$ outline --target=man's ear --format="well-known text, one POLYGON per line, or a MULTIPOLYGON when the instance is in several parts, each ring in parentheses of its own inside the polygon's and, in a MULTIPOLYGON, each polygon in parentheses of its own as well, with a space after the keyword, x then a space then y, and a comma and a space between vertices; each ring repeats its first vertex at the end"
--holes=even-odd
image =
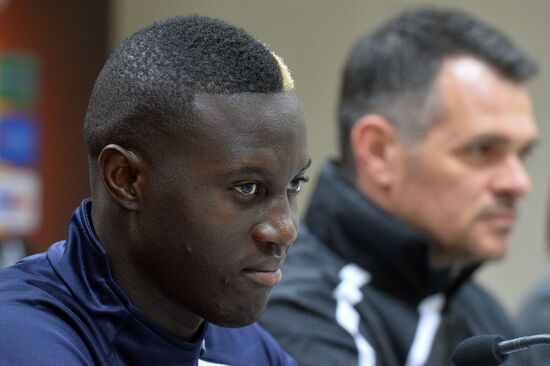
POLYGON ((350 139, 351 145, 355 160, 357 176, 358 180, 366 177, 377 185, 386 187, 392 183, 395 173, 395 160, 399 147, 399 137, 395 129, 387 119, 380 115, 374 114, 370 114, 362 117, 355 123, 352 129, 350 139))
POLYGON ((119 205, 128 210, 137 211, 143 194, 145 179, 146 162, 135 153, 120 146, 115 144, 108 144, 101 152, 98 158, 97 164, 99 173, 106 190, 119 205))

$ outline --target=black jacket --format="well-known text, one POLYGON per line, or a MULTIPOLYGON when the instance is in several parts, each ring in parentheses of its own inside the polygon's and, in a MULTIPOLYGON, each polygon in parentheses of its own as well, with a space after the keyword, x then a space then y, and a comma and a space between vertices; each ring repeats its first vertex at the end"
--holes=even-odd
MULTIPOLYGON (((539 334, 550 334, 550 276, 546 276, 537 284, 524 301, 520 309, 519 318, 519 325, 524 334, 530 335, 539 334)), ((528 351, 532 355, 536 365, 546 365, 550 363, 550 345, 533 347, 528 351)))
MULTIPOLYGON (((260 322, 302 366, 401 365, 452 365, 451 354, 456 345, 463 339, 480 334, 498 334, 508 338, 515 336, 515 331, 504 311, 492 297, 469 278, 477 266, 463 269, 453 276, 449 267, 437 268, 430 261, 433 246, 426 237, 374 205, 347 180, 336 163, 329 163, 324 168, 297 240, 290 252, 283 271, 284 279, 274 290, 266 312, 260 322)), ((506 365, 527 365, 517 354, 511 356, 506 365)))

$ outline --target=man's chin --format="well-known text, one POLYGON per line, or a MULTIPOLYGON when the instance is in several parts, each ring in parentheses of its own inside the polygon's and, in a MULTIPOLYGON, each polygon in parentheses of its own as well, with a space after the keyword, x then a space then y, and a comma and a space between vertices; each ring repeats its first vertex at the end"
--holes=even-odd
POLYGON ((508 251, 508 240, 491 240, 490 242, 482 244, 474 251, 475 255, 479 261, 497 261, 503 259, 506 255, 508 251))
POLYGON ((249 325, 257 321, 261 316, 265 310, 268 301, 262 302, 261 301, 253 304, 247 304, 247 306, 238 306, 233 309, 225 309, 224 312, 213 314, 206 319, 212 323, 222 327, 233 328, 241 327, 249 325))

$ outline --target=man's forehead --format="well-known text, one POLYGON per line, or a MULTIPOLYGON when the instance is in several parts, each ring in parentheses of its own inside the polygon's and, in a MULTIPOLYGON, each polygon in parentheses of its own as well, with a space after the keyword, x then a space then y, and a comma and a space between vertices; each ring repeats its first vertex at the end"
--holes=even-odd
POLYGON ((201 94, 197 95, 194 102, 193 135, 205 142, 210 141, 217 143, 227 143, 244 146, 265 146, 275 142, 279 139, 305 139, 305 122, 298 101, 294 92, 282 92, 265 94, 261 93, 219 94, 201 94))
POLYGON ((194 147, 190 149, 184 147, 185 151, 172 157, 175 159, 190 159, 200 165, 204 174, 214 174, 223 178, 256 174, 262 176, 288 179, 289 174, 293 176, 308 165, 309 158, 306 127, 303 115, 294 92, 266 93, 219 94, 198 94, 194 101, 194 116, 190 133, 182 137, 186 140, 181 145, 189 144, 194 147))
POLYGON ((447 72, 449 76, 458 81, 464 82, 475 83, 483 73, 491 69, 485 62, 470 56, 462 55, 448 58, 444 61, 442 69, 443 73, 447 72))
MULTIPOLYGON (((495 93, 514 94, 514 95, 523 94, 522 96, 527 98, 526 102, 530 102, 528 91, 524 83, 510 79, 502 75, 493 67, 486 62, 475 57, 467 55, 457 55, 444 60, 436 81, 436 90, 441 96, 442 100, 480 102, 487 103, 489 106, 495 99, 495 93)), ((502 97, 507 98, 508 94, 502 97)))
POLYGON ((207 158, 211 161, 224 161, 226 157, 241 159, 249 155, 261 155, 262 151, 278 151, 286 154, 296 154, 303 149, 307 151, 307 136, 304 118, 294 92, 275 93, 199 94, 195 96, 192 121, 186 129, 186 133, 181 136, 176 143, 176 149, 181 150, 186 155, 192 152, 198 153, 200 159, 207 158))
POLYGON ((198 93, 194 96, 193 107, 194 114, 203 122, 216 121, 221 119, 226 121, 230 117, 242 119, 256 118, 263 116, 273 118, 279 115, 283 118, 285 117, 295 117, 302 114, 295 91, 285 91, 274 93, 246 93, 224 94, 214 94, 198 93))

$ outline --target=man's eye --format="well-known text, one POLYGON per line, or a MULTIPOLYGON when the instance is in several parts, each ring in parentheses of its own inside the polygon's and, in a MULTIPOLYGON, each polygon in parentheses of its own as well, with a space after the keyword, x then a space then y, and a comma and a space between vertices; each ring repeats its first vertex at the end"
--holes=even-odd
POLYGON ((507 145, 503 144, 492 144, 488 143, 486 144, 475 144, 470 147, 470 152, 471 156, 475 158, 480 159, 491 161, 495 161, 500 159, 504 157, 509 151, 507 145))
POLYGON ((495 143, 491 141, 480 141, 482 142, 473 143, 465 148, 465 157, 470 163, 478 165, 481 164, 492 164, 499 161, 507 155, 509 151, 508 145, 503 143, 495 143))
POLYGON ((249 196, 257 195, 259 192, 259 187, 258 183, 250 182, 235 187, 234 189, 238 192, 244 195, 249 196))
POLYGON ((475 157, 481 157, 489 155, 493 150, 494 152, 494 146, 489 144, 474 144, 470 146, 469 151, 470 154, 475 157))
POLYGON ((294 179, 288 184, 287 191, 291 193, 298 193, 302 188, 303 184, 309 180, 309 178, 305 177, 299 177, 294 179))

